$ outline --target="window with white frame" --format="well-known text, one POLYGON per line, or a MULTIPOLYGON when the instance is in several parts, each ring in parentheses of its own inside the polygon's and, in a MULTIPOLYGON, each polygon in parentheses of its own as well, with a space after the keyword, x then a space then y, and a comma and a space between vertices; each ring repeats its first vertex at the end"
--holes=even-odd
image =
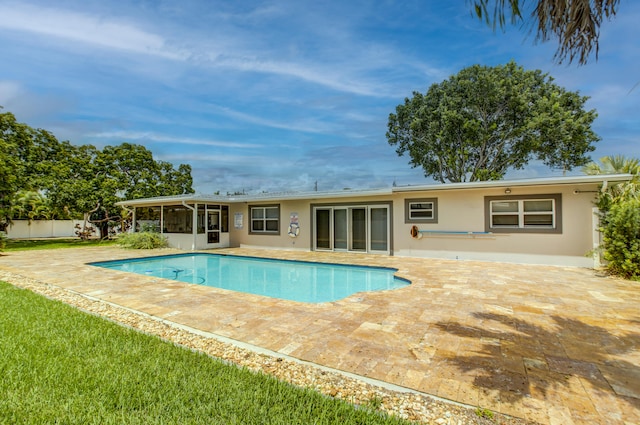
POLYGON ((561 197, 558 193, 550 195, 505 196, 497 197, 485 197, 486 231, 507 233, 508 232, 536 233, 540 232, 551 233, 561 233, 561 197))
POLYGON ((251 224, 250 229, 250 233, 271 234, 279 234, 280 230, 280 209, 279 205, 267 205, 265 206, 249 206, 249 213, 251 224))
POLYGON ((437 223, 437 198, 424 198, 420 199, 405 199, 405 223, 437 223))

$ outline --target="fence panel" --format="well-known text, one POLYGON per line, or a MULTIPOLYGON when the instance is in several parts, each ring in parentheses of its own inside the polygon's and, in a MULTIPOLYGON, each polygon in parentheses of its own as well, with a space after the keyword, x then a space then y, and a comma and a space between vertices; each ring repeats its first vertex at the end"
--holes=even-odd
MULTIPOLYGON (((30 222, 27 220, 14 220, 12 225, 7 227, 7 236, 11 239, 49 238, 56 237, 75 237, 75 224, 83 225, 83 220, 33 220, 30 222)), ((87 224, 91 226, 88 222, 87 224)))

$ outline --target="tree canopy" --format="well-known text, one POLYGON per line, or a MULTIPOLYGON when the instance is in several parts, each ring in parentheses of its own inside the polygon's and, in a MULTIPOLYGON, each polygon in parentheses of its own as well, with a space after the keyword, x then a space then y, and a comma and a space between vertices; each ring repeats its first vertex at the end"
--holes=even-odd
POLYGON ((0 220, 0 224, 8 222, 13 218, 33 217, 36 211, 38 215, 53 218, 78 217, 95 208, 99 201, 103 207, 113 211, 115 202, 126 199, 192 193, 191 166, 181 163, 177 169, 169 162, 154 160, 151 152, 141 145, 126 143, 116 146, 106 146, 101 150, 91 145, 74 145, 67 141, 59 142, 52 133, 42 129, 34 129, 25 124, 18 122, 12 113, 0 113, 0 220))
POLYGON ((530 12, 531 25, 536 27, 536 40, 544 42, 556 37, 559 45, 554 58, 560 63, 568 59, 570 63, 577 59, 580 64, 586 64, 591 53, 595 51, 596 60, 598 55, 600 26, 604 18, 609 19, 616 15, 620 0, 535 0, 527 4, 527 0, 466 0, 472 4, 476 15, 494 27, 499 26, 503 29, 509 15, 511 23, 526 22, 523 12, 531 3, 530 12))
POLYGON ((528 71, 511 61, 506 65, 491 67, 476 65, 464 69, 447 80, 431 86, 425 94, 415 92, 389 116, 387 137, 389 144, 395 146, 398 155, 409 154, 412 167, 422 167, 425 175, 441 182, 457 182, 501 179, 510 169, 521 169, 532 159, 540 160, 549 167, 567 170, 586 164, 589 160, 587 153, 594 150, 592 143, 600 140, 590 127, 597 115, 594 110, 586 111, 583 107, 588 98, 554 84, 552 78, 538 70, 528 71))
POLYGON ((633 199, 640 199, 640 159, 636 158, 626 157, 622 155, 600 157, 600 163, 595 162, 591 162, 585 165, 582 169, 584 173, 589 175, 612 174, 631 174, 632 178, 629 182, 609 185, 599 193, 597 205, 601 211, 605 212, 609 210, 614 204, 633 199))
POLYGON ((591 162, 585 165, 582 170, 588 175, 611 174, 618 174, 623 173, 632 174, 636 183, 640 176, 640 160, 636 158, 629 158, 622 155, 615 155, 613 156, 605 156, 600 159, 600 164, 596 162, 591 162))

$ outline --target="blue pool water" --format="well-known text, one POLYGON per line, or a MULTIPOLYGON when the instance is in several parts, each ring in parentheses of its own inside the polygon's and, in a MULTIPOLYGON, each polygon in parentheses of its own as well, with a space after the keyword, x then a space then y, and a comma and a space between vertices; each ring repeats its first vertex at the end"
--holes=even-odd
POLYGON ((358 292, 386 290, 404 287, 410 283, 406 280, 393 276, 397 269, 281 260, 213 254, 181 254, 176 255, 91 263, 95 266, 169 279, 277 298, 310 303, 328 302, 338 300, 358 292))

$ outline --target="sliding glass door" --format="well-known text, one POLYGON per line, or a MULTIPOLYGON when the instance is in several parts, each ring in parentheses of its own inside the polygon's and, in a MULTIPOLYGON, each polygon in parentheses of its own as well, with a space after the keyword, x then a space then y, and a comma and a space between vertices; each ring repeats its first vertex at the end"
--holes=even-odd
POLYGON ((330 234, 331 234, 331 209, 317 209, 315 213, 315 248, 319 250, 324 250, 331 249, 332 245, 330 234))
POLYGON ((331 206, 314 207, 315 232, 314 237, 314 249, 319 250, 390 253, 389 241, 389 205, 355 206, 345 206, 337 205, 331 206))
POLYGON ((348 232, 347 209, 333 209, 333 244, 328 249, 347 250, 349 237, 348 232))
POLYGON ((369 222, 370 226, 370 251, 388 251, 389 249, 388 207, 371 207, 369 210, 370 218, 369 222))

